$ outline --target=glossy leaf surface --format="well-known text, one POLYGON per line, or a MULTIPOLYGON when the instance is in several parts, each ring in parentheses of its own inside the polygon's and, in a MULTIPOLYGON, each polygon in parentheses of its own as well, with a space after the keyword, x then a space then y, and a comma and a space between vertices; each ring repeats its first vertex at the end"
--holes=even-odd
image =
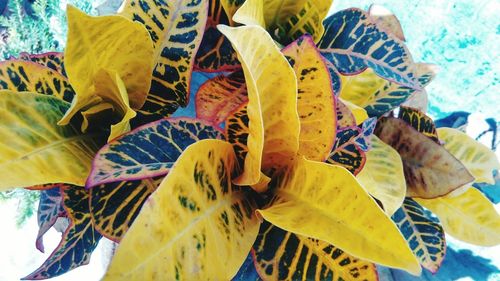
POLYGON ((163 119, 140 127, 110 142, 100 149, 93 161, 92 169, 86 184, 88 188, 98 185, 113 182, 144 179, 166 174, 186 147, 202 139, 212 139, 221 138, 222 134, 211 126, 195 119, 183 118, 177 119, 163 119))
POLYGON ((94 229, 91 220, 88 201, 88 192, 83 187, 67 185, 62 185, 60 190, 63 197, 65 210, 71 223, 64 233, 60 243, 45 262, 39 268, 29 275, 23 278, 25 280, 36 280, 45 279, 61 275, 79 266, 88 264, 91 254, 97 245, 102 236, 94 229))
POLYGON ((54 96, 69 102, 73 99, 74 92, 67 79, 56 71, 33 62, 20 60, 9 60, 7 61, 0 62, 0 89, 5 90, 9 90, 17 92, 30 92, 54 96))
POLYGON ((404 121, 396 118, 384 118, 378 122, 376 134, 382 141, 388 144, 398 151, 403 161, 404 171, 407 187, 407 196, 411 197, 426 198, 434 198, 445 195, 463 186, 472 182, 474 178, 467 170, 465 166, 444 148, 435 142, 413 128, 404 121))
POLYGON ((111 16, 93 17, 85 14, 72 6, 68 6, 67 12, 68 16, 68 41, 65 51, 65 65, 69 80, 76 93, 75 100, 59 124, 66 125, 77 112, 99 106, 103 103, 109 103, 120 110, 122 106, 117 101, 122 99, 119 92, 107 93, 108 88, 119 87, 119 85, 110 85, 106 83, 114 83, 116 75, 123 82, 128 99, 132 108, 138 109, 143 105, 150 86, 153 58, 153 50, 152 43, 147 32, 141 24, 133 22, 123 17, 115 15, 111 16), (101 77, 105 72, 113 79, 105 79, 101 77))
POLYGON ((66 76, 64 65, 64 54, 61 52, 46 52, 48 53, 36 54, 21 53, 19 57, 20 60, 30 61, 41 65, 49 68, 58 72, 64 76, 66 76))
POLYGON ((40 191, 40 197, 39 201, 37 214, 37 218, 39 229, 37 236, 36 243, 36 247, 40 252, 44 253, 44 249, 43 238, 44 234, 55 224, 58 218, 66 215, 63 205, 63 199, 59 189, 60 184, 51 184, 44 187, 45 189, 40 191))
POLYGON ((202 280, 228 280, 234 276, 245 259, 257 235, 259 223, 253 211, 255 207, 244 190, 231 185, 231 175, 236 162, 232 146, 228 143, 217 140, 202 140, 188 147, 155 192, 151 195, 133 224, 119 245, 104 280, 147 280, 160 276, 165 279, 202 280))
POLYGON ((149 33, 154 45, 154 51, 152 56, 154 69, 146 74, 153 74, 151 86, 147 99, 142 111, 146 113, 157 113, 166 117, 170 114, 179 106, 185 107, 189 100, 191 74, 197 52, 203 37, 208 13, 208 1, 196 0, 160 1, 144 0, 126 0, 120 15, 143 24, 149 33))
POLYGON ((423 208, 411 198, 406 198, 401 208, 398 209, 392 216, 393 221, 396 223, 401 232, 405 237, 414 254, 418 258, 421 265, 433 273, 437 272, 444 258, 446 250, 446 245, 443 227, 437 222, 435 222, 427 217, 423 208))
POLYGON ((494 184, 493 171, 496 170, 500 170, 500 165, 495 153, 482 144, 457 129, 447 128, 438 128, 437 130, 440 140, 444 142, 444 148, 452 154, 467 167, 467 169, 475 178, 475 182, 482 183, 494 184))
POLYGON ((301 235, 321 240, 336 246, 355 257, 387 266, 406 270, 413 274, 419 274, 421 270, 417 260, 413 255, 404 238, 394 224, 349 171, 342 167, 301 159, 287 171, 282 180, 278 183, 277 196, 272 205, 262 210, 258 210, 264 219, 285 230, 301 235))
POLYGON ((297 108, 300 120, 299 154, 304 155, 307 159, 319 161, 325 161, 332 148, 336 133, 336 121, 335 102, 334 95, 328 70, 323 58, 314 44, 312 37, 308 36, 303 36, 282 50, 283 53, 287 58, 294 70, 297 78, 298 85, 297 108))
POLYGON ((471 244, 483 246, 494 246, 500 244, 500 215, 488 198, 475 188, 470 188, 463 194, 454 197, 448 196, 427 200, 417 198, 417 202, 434 213, 440 220, 445 232, 460 240, 471 244))
POLYGON ((344 75, 351 75, 356 74, 364 70, 368 67, 372 68, 376 74, 386 79, 414 89, 420 89, 415 72, 415 68, 410 54, 403 42, 392 35, 383 31, 373 23, 365 12, 359 9, 353 8, 340 11, 326 18, 324 22, 325 30, 324 35, 318 45, 324 57, 333 63, 340 73, 344 75))
POLYGON ((206 81, 199 89, 196 95, 196 117, 205 120, 217 125, 224 122, 227 117, 242 104, 248 101, 247 94, 247 90, 244 76, 242 71, 238 71, 227 76, 221 75, 206 81))
POLYGON ((406 184, 403 169, 403 164, 398 152, 388 145, 383 142, 374 135, 372 138, 372 148, 366 154, 366 162, 362 170, 356 177, 371 195, 381 201, 385 211, 388 215, 392 215, 401 206, 406 194, 406 184))
POLYGON ((94 143, 94 139, 100 136, 91 134, 81 134, 70 125, 62 127, 57 125, 58 121, 69 107, 70 104, 55 97, 30 93, 5 92, 0 92, 0 115, 2 119, 0 126, 0 177, 0 190, 4 190, 17 187, 27 187, 42 184, 64 182, 79 185, 83 185, 90 169, 91 162, 97 149, 94 143))
POLYGON ((245 160, 244 171, 236 184, 251 185, 259 183, 261 179, 260 175, 261 167, 263 171, 283 168, 296 155, 299 147, 299 131, 300 125, 297 110, 297 83, 294 72, 269 35, 264 29, 258 26, 246 26, 235 28, 224 26, 218 26, 221 31, 232 43, 242 64, 247 85, 249 102, 247 109, 249 121, 249 133, 247 142, 248 150, 245 160))
POLYGON ((291 233, 281 229, 265 221, 262 224, 258 237, 253 247, 253 255, 256 267, 259 274, 264 280, 326 280, 332 281, 343 280, 378 280, 375 264, 357 259, 349 255, 338 248, 322 241, 291 233))

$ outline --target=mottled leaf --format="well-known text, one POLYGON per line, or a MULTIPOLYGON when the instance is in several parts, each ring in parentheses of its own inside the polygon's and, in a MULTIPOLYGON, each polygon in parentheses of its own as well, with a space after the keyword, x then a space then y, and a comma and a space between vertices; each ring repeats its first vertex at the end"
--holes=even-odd
POLYGON ((226 121, 225 128, 225 134, 227 141, 232 144, 238 161, 241 167, 243 167, 246 156, 248 152, 248 148, 247 144, 249 132, 249 120, 247 110, 247 104, 244 104, 241 106, 230 115, 226 121))
POLYGON ((166 174, 186 147, 202 139, 214 139, 223 137, 221 132, 209 125, 196 119, 182 118, 178 119, 163 119, 140 127, 110 142, 100 149, 93 161, 92 169, 86 183, 87 188, 106 183, 121 181, 145 179, 166 174))
POLYGON ((255 207, 246 191, 230 184, 236 158, 231 144, 218 140, 202 140, 188 147, 155 192, 151 195, 118 247, 104 280, 149 280, 159 276, 167 280, 227 280, 233 277, 243 263, 257 235, 259 222, 253 211, 255 207))
POLYGON ((340 100, 341 100, 346 107, 347 105, 347 107, 352 114, 354 118, 355 122, 355 124, 360 124, 365 121, 369 117, 365 109, 362 108, 352 103, 347 100, 343 100, 340 98, 337 99, 340 100))
POLYGON ((406 194, 406 184, 403 169, 403 164, 398 152, 383 142, 375 136, 372 137, 372 148, 366 154, 366 162, 360 173, 356 176, 361 183, 371 195, 378 199, 382 204, 386 213, 391 216, 401 206, 406 194))
POLYGON ((247 109, 249 121, 248 152, 245 159, 244 172, 236 181, 239 185, 253 185, 261 182, 261 168, 266 173, 286 166, 297 153, 299 145, 299 133, 300 125, 297 110, 297 82, 293 70, 268 33, 262 28, 258 26, 246 26, 235 28, 224 26, 219 26, 220 30, 233 44, 243 68, 247 85, 249 102, 247 109))
POLYGON ((423 208, 411 198, 406 198, 401 208, 398 209, 392 216, 393 221, 396 223, 402 234, 403 234, 416 257, 418 258, 421 265, 433 273, 437 272, 444 258, 446 250, 446 245, 443 227, 437 222, 435 222, 427 217, 423 208))
POLYGON ((379 28, 393 35, 402 41, 406 41, 400 22, 397 18, 391 11, 384 7, 380 5, 372 4, 369 8, 368 13, 370 17, 376 24, 379 28))
POLYGON ((72 101, 74 95, 74 91, 66 78, 57 72, 49 68, 37 64, 33 62, 20 60, 9 60, 0 62, 0 90, 9 90, 19 92, 23 92, 27 91, 42 94, 55 96, 68 102, 72 101))
POLYGON ((409 107, 401 106, 399 110, 398 118, 401 119, 411 126, 416 130, 424 135, 428 137, 437 143, 439 143, 438 136, 436 130, 435 124, 431 117, 428 116, 420 110, 411 108, 409 107))
POLYGON ((151 72, 153 76, 146 102, 141 110, 145 113, 155 113, 168 116, 179 106, 186 107, 189 100, 191 74, 195 60, 195 56, 201 43, 207 20, 208 10, 208 1, 196 0, 160 1, 146 0, 127 0, 123 5, 123 9, 119 14, 129 19, 142 23, 148 30, 154 46, 154 51, 152 56, 154 68, 151 72))
POLYGON ((336 105, 337 125, 338 129, 342 129, 350 127, 356 126, 356 120, 353 114, 349 108, 341 99, 337 99, 336 101, 336 105))
POLYGON ((90 191, 90 210, 94 226, 103 236, 116 242, 120 241, 127 231, 139 213, 143 204, 160 183, 163 177, 159 177, 155 179, 147 179, 135 181, 124 181, 100 185, 93 187, 90 191))
POLYGON ((328 280, 332 281, 347 280, 378 280, 375 264, 357 259, 349 255, 338 248, 322 241, 291 233, 281 229, 265 221, 262 224, 258 237, 253 247, 253 254, 256 268, 263 280, 328 280))
POLYGON ((356 142, 361 149, 366 152, 370 150, 371 148, 371 139, 375 130, 377 122, 377 118, 371 117, 373 118, 366 119, 361 125, 361 129, 362 133, 356 140, 356 142))
POLYGON ((454 155, 458 160, 464 164, 467 169, 475 178, 475 183, 483 183, 494 184, 493 171, 496 170, 500 170, 500 166, 499 161, 494 152, 484 145, 475 140, 459 130, 450 128, 438 128, 437 131, 440 139, 444 144, 444 148, 454 155))
POLYGON ((19 93, 4 91, 0 93, 0 114, 2 121, 0 125, 0 172, 0 190, 4 190, 19 187, 27 187, 42 184, 62 182, 79 185, 83 185, 89 172, 92 159, 98 148, 95 142, 100 136, 96 134, 82 134, 76 129, 70 125, 66 126, 58 126, 57 122, 69 107, 70 104, 55 97, 31 93, 19 93))
POLYGON ((383 211, 349 171, 342 167, 302 159, 298 159, 296 163, 288 169, 281 180, 277 183, 276 197, 270 206, 262 210, 257 210, 264 219, 281 228, 293 233, 324 241, 341 249, 347 253, 364 260, 391 267, 403 269, 413 274, 419 274, 421 270, 417 260, 413 255, 404 238, 391 220, 383 211))
POLYGON ((64 67, 64 54, 61 52, 46 52, 48 53, 34 54, 22 53, 18 56, 20 60, 31 61, 33 62, 49 68, 56 71, 66 77, 66 73, 64 67))
POLYGON ((472 187, 462 194, 454 197, 448 196, 428 200, 420 199, 416 199, 418 203, 433 212, 439 218, 446 233, 465 242, 476 245, 485 246, 494 246, 500 244, 500 215, 496 210, 494 205, 477 189, 472 187))
POLYGON ((341 88, 342 87, 341 84, 342 83, 340 74, 333 64, 329 61, 328 60, 324 60, 328 68, 328 72, 329 71, 332 84, 332 87, 335 95, 337 98, 340 94, 341 88))
POLYGON ((141 108, 146 98, 150 85, 153 60, 153 47, 148 33, 141 24, 133 22, 123 17, 115 15, 111 16, 92 17, 85 14, 72 6, 68 6, 67 10, 68 22, 68 38, 65 50, 65 65, 69 80, 76 93, 71 106, 59 123, 63 125, 68 124, 71 118, 78 112, 91 110, 92 114, 88 113, 84 116, 86 120, 101 111, 92 110, 93 106, 102 108, 103 103, 110 104, 121 118, 127 118, 132 115, 123 112, 123 91, 127 99, 126 104, 136 109, 141 108), (121 88, 125 86, 123 90, 109 92, 109 89, 121 88), (120 79, 124 85, 116 84, 120 79))
POLYGON ((220 32, 217 28, 218 23, 233 26, 232 21, 227 15, 224 4, 236 8, 244 1, 214 0, 209 0, 208 17, 206 26, 202 41, 198 51, 196 54, 195 65, 196 68, 202 71, 216 72, 221 71, 229 71, 239 69, 241 66, 237 58, 237 54, 232 47, 230 41, 224 36, 220 32))
POLYGON ((388 144, 398 151, 403 161, 404 172, 407 185, 407 197, 430 198, 436 198, 447 194, 454 190, 472 182, 474 178, 467 170, 465 166, 444 148, 429 138, 417 131, 401 119, 391 118, 382 118, 378 123, 376 131, 376 135, 384 142, 388 144))
POLYGON ((88 200, 88 192, 82 187, 70 185, 63 185, 59 188, 63 198, 65 210, 70 220, 70 224, 63 235, 60 243, 44 263, 39 268, 29 275, 21 279, 24 280, 38 280, 50 278, 63 274, 79 266, 88 264, 91 254, 97 245, 102 236, 93 228, 92 221, 90 216, 88 200))
POLYGON ((421 87, 417 80, 415 69, 411 56, 404 43, 391 34, 383 31, 373 23, 365 12, 359 9, 352 8, 337 12, 324 20, 325 32, 318 45, 324 57, 333 63, 339 72, 344 75, 351 75, 356 74, 364 70, 368 67, 372 68, 376 74, 386 79, 414 89, 420 89, 421 87))
POLYGON ((37 218, 39 229, 37 236, 36 243, 36 247, 40 252, 44 253, 44 249, 43 238, 44 234, 55 224, 58 218, 66 215, 62 202, 63 200, 62 196, 60 192, 60 184, 49 184, 43 188, 45 189, 40 191, 40 197, 39 201, 37 214, 37 218))
POLYGON ((329 154, 332 148, 336 133, 336 121, 335 102, 334 95, 328 70, 320 53, 314 44, 312 37, 308 36, 303 36, 282 50, 282 53, 286 56, 296 74, 298 86, 297 109, 300 121, 299 149, 298 153, 311 160, 324 161, 329 154))
POLYGON ((242 104, 248 101, 247 94, 247 90, 244 76, 242 71, 238 71, 227 76, 221 75, 208 80, 201 86, 196 94, 196 116, 201 119, 206 120, 216 125, 222 123, 229 115, 232 112, 242 104))
POLYGON ((350 171, 353 175, 357 175, 363 168, 366 161, 366 157, 365 153, 358 144, 357 141, 362 135, 362 131, 358 127, 350 127, 344 128, 338 131, 336 136, 335 141, 333 148, 325 162, 335 165, 339 165, 345 168, 350 171))

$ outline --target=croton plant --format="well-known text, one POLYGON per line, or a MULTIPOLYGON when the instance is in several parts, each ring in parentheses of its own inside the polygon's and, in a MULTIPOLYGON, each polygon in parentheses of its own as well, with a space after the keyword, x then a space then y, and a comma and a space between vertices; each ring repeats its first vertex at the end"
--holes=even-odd
POLYGON ((320 280, 377 280, 376 264, 401 269, 418 276, 422 268, 436 273, 445 255, 445 233, 469 243, 487 246, 500 244, 500 217, 489 200, 472 184, 493 182, 493 170, 500 168, 495 154, 460 131, 450 128, 436 128, 426 113, 426 85, 434 78, 435 66, 413 62, 397 18, 376 5, 366 12, 352 7, 326 17, 333 0, 126 0, 117 15, 92 17, 68 5, 68 35, 65 53, 24 54, 0 63, 0 190, 19 188, 41 190, 38 218, 40 228, 35 245, 43 252, 43 236, 61 216, 70 222, 55 250, 41 266, 23 279, 47 279, 87 263, 102 236, 119 243, 103 280, 250 280, 320 280), (193 106, 196 116, 184 116, 180 107, 193 106))

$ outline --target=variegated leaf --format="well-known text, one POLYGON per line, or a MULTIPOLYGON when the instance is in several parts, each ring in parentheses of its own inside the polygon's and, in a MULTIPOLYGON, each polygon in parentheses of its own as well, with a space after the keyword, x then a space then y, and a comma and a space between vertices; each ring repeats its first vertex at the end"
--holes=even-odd
POLYGON ((223 71, 229 71, 239 69, 241 66, 237 58, 237 54, 232 47, 230 41, 224 36, 220 32, 217 28, 217 24, 233 25, 232 20, 228 17, 223 4, 235 6, 233 7, 236 8, 242 4, 242 0, 237 1, 219 0, 209 0, 208 17, 206 26, 202 41, 198 51, 196 54, 195 65, 196 68, 202 71, 214 72, 223 71))
POLYGON ((359 9, 351 8, 335 13, 324 20, 325 31, 324 35, 318 44, 323 56, 333 63, 339 72, 344 75, 351 75, 359 73, 369 67, 373 69, 375 73, 386 79, 414 89, 420 89, 421 87, 417 80, 415 69, 411 56, 404 43, 391 34, 383 31, 373 23, 365 12, 359 9))
POLYGON ((82 134, 71 125, 58 127, 57 122, 69 107, 69 103, 55 97, 31 93, 17 93, 3 90, 0 94, 0 114, 2 121, 0 125, 0 183, 0 190, 4 190, 19 187, 27 187, 42 184, 64 182, 83 186, 89 172, 92 159, 100 144, 103 136, 96 133, 82 134))
POLYGON ((291 233, 281 229, 265 221, 263 221, 259 234, 253 248, 253 254, 255 265, 260 276, 266 281, 283 280, 328 280, 332 281, 349 280, 360 280, 373 281, 378 280, 375 264, 357 259, 349 255, 338 248, 322 241, 291 233))
POLYGON ((324 161, 329 154, 332 148, 336 133, 337 125, 336 123, 335 100, 330 78, 327 67, 319 51, 314 44, 312 37, 304 35, 281 51, 287 58, 294 70, 297 78, 298 87, 297 106, 300 122, 299 148, 298 153, 311 160, 324 161))
POLYGON ((460 161, 464 164, 467 169, 475 178, 475 183, 483 183, 494 184, 493 171, 496 170, 500 170, 500 166, 499 161, 494 152, 484 145, 475 140, 459 130, 451 128, 438 128, 437 130, 440 140, 444 142, 444 148, 456 157, 460 161))
POLYGON ((257 235, 259 222, 253 211, 255 206, 247 192, 231 184, 231 178, 236 160, 232 146, 228 143, 218 140, 202 140, 188 147, 178 160, 176 164, 147 202, 119 245, 104 280, 148 280, 156 277, 168 280, 228 280, 234 276, 245 259, 257 235))
POLYGON ((154 68, 152 72, 148 73, 153 75, 151 85, 145 104, 140 110, 144 113, 155 113, 168 116, 179 106, 186 107, 189 100, 191 74, 195 60, 195 56, 201 43, 208 15, 208 1, 196 0, 158 1, 148 0, 127 0, 124 4, 120 15, 143 24, 149 32, 154 45, 153 62, 154 68))
POLYGON ((341 249, 347 253, 364 260, 391 267, 403 269, 413 274, 419 274, 421 270, 419 263, 408 246, 406 241, 392 221, 383 211, 349 171, 342 167, 303 159, 298 159, 296 163, 287 170, 281 179, 277 182, 276 197, 268 207, 257 211, 264 219, 277 226, 293 233, 324 241, 341 249))
POLYGON ((366 152, 370 150, 371 148, 371 139, 375 130, 377 122, 377 118, 371 117, 373 118, 366 119, 361 125, 361 129, 362 133, 356 140, 356 142, 361 149, 366 152))
POLYGON ((94 226, 103 236, 118 243, 125 234, 139 213, 143 204, 160 183, 163 177, 159 177, 154 179, 148 179, 133 181, 125 181, 100 185, 93 187, 90 191, 90 210, 94 226))
POLYGON ((443 228, 439 223, 432 220, 427 217, 423 208, 411 198, 406 198, 403 203, 402 207, 397 210, 392 217, 393 220, 397 225, 408 242, 413 252, 418 259, 421 265, 433 273, 437 272, 444 258, 446 250, 446 243, 443 228))
POLYGON ((63 199, 65 209, 70 221, 70 225, 63 234, 61 242, 44 263, 39 268, 29 275, 21 279, 24 280, 40 280, 58 276, 79 266, 88 264, 91 254, 97 245, 102 236, 94 229, 90 215, 88 200, 89 193, 82 187, 70 185, 61 185, 60 189, 63 199))
POLYGON ((375 136, 372 137, 372 148, 366 154, 366 162, 361 172, 356 175, 358 179, 370 194, 379 200, 382 204, 386 213, 391 216, 400 207, 406 195, 406 184, 403 169, 403 164, 398 152, 383 142, 375 136))
POLYGON ((436 198, 447 194, 463 186, 472 182, 474 178, 467 170, 465 166, 444 148, 409 125, 403 120, 390 117, 379 120, 376 131, 376 135, 383 141, 391 146, 398 151, 403 161, 404 172, 407 185, 407 197, 430 198, 436 198))
POLYGON ((88 188, 107 183, 121 181, 145 179, 166 174, 186 147, 202 139, 214 139, 223 137, 221 132, 209 125, 196 119, 182 118, 177 119, 163 119, 140 127, 110 142, 100 149, 93 161, 92 169, 86 183, 86 187, 88 188))
POLYGON ((350 171, 353 175, 357 175, 363 168, 365 164, 366 160, 366 156, 364 151, 360 147, 357 142, 357 141, 362 134, 362 130, 354 126, 355 127, 349 127, 339 130, 336 135, 335 142, 333 148, 325 162, 335 165, 339 165, 345 168, 350 171))
POLYGON ((434 213, 440 220, 445 232, 458 239, 471 244, 483 246, 494 246, 500 244, 500 215, 488 198, 475 188, 473 186, 461 195, 453 197, 449 196, 426 200, 422 199, 416 199, 417 202, 434 213))
POLYGON ((297 111, 297 82, 293 70, 270 36, 263 28, 254 25, 235 28, 224 26, 219 26, 220 31, 232 42, 243 68, 247 85, 249 102, 247 109, 249 119, 248 152, 245 159, 244 172, 236 181, 239 185, 252 185, 262 182, 261 169, 265 173, 269 173, 274 170, 278 170, 286 166, 297 153, 299 146, 299 137, 300 123, 297 111))
POLYGON ((356 120, 353 114, 349 108, 341 99, 336 99, 336 104, 337 126, 339 130, 350 127, 356 126, 356 120))
POLYGON ((347 100, 343 100, 343 99, 339 97, 338 100, 341 100, 346 107, 347 105, 347 107, 352 114, 354 118, 355 122, 355 124, 360 124, 365 121, 369 117, 365 109, 360 107, 355 104, 350 102, 347 100))
POLYGON ((81 111, 87 111, 85 120, 109 107, 103 107, 103 104, 109 104, 123 119, 130 118, 130 111, 123 113, 123 104, 138 109, 143 105, 150 86, 153 58, 153 47, 148 33, 141 24, 133 22, 118 15, 97 17, 89 16, 72 6, 68 6, 67 10, 68 22, 68 38, 65 50, 65 65, 69 80, 76 93, 75 97, 70 108, 58 124, 66 125, 74 115, 81 111), (121 88, 112 92, 108 89, 121 88), (121 85, 116 81, 122 81, 121 85))
POLYGON ((18 56, 20 60, 31 61, 56 71, 66 77, 66 73, 64 67, 64 54, 61 52, 46 52, 48 53, 34 54, 22 53, 18 56))
POLYGON ((242 104, 248 102, 247 94, 247 90, 244 76, 242 71, 237 71, 227 76, 221 75, 208 80, 201 86, 196 94, 196 117, 205 120, 216 125, 220 124, 228 117, 230 113, 237 109, 242 104))
POLYGON ((328 72, 329 71, 332 84, 332 87, 335 95, 337 98, 340 94, 341 88, 341 76, 337 69, 335 67, 330 61, 326 60, 324 60, 328 68, 328 72))
POLYGON ((399 111, 398 118, 403 120, 419 132, 423 134, 433 140, 437 143, 439 143, 439 141, 434 122, 431 117, 428 116, 420 110, 411 108, 409 107, 401 106, 399 111))
POLYGON ((249 132, 249 120, 247 110, 247 104, 244 104, 241 106, 230 115, 226 121, 225 128, 225 135, 228 142, 232 144, 240 167, 243 167, 246 156, 248 152, 248 148, 247 144, 249 132))
POLYGON ((37 217, 39 229, 37 236, 36 243, 36 247, 40 252, 44 253, 44 249, 43 238, 44 234, 54 225, 59 217, 67 216, 63 206, 63 200, 62 196, 60 192, 60 184, 49 184, 43 187, 44 189, 40 191, 40 197, 38 206, 37 217))
POLYGON ((74 95, 74 92, 66 77, 63 76, 56 71, 30 61, 16 60, 9 60, 0 62, 0 89, 21 92, 25 92, 25 91, 54 96, 71 103, 74 95))
POLYGON ((393 35, 402 41, 406 41, 400 21, 397 18, 391 11, 384 7, 380 5, 372 4, 369 8, 368 13, 370 17, 376 24, 379 28, 393 35))

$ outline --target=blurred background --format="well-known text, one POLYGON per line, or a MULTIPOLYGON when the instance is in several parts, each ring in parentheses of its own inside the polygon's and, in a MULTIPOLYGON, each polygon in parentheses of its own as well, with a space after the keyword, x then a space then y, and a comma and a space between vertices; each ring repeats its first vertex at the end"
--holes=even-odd
MULTIPOLYGON (((500 55, 500 0, 455 0, 447 1, 425 0, 335 0, 330 13, 350 7, 357 7, 367 10, 372 3, 386 7, 398 17, 402 25, 407 45, 415 61, 437 64, 440 69, 436 79, 426 88, 429 95, 429 114, 445 126, 465 126, 468 134, 495 150, 499 142, 497 135, 500 117, 500 87, 499 83, 500 55)), ((121 4, 121 0, 0 0, 0 56, 2 60, 19 56, 20 52, 39 53, 64 50, 66 31, 65 6, 71 4, 91 15, 113 14, 121 4)), ((42 264, 59 242, 61 234, 52 228, 45 236, 46 254, 35 249, 35 240, 38 229, 36 213, 39 196, 36 191, 17 190, 0 193, 0 265, 0 281, 18 280, 42 264)), ((440 280, 478 280, 483 281, 500 280, 500 246, 488 248, 476 247, 455 240, 451 237, 447 237, 448 246, 446 259, 437 275, 426 273, 420 278, 411 277, 400 271, 380 268, 380 280, 440 280)), ((53 280, 98 280, 104 272, 113 246, 111 242, 103 239, 93 255, 89 265, 81 267, 53 280)), ((500 183, 493 186, 480 187, 500 210, 500 183)))

